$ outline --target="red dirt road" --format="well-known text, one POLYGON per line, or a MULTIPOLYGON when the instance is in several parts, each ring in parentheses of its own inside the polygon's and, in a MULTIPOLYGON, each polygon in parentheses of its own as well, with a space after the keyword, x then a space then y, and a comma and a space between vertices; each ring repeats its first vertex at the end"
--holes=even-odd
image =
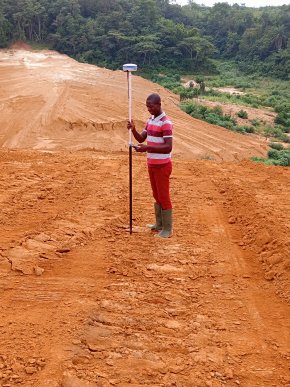
POLYGON ((174 236, 168 240, 157 239, 144 225, 152 221, 153 205, 144 155, 133 153, 134 234, 128 234, 128 168, 126 114, 127 98, 124 74, 81 64, 55 53, 34 53, 27 51, 1 51, 0 56, 0 318, 0 387, 53 387, 168 387, 267 387, 290 386, 290 239, 290 168, 257 165, 249 161, 232 162, 267 152, 266 144, 257 137, 239 135, 188 117, 178 109, 178 98, 150 82, 134 77, 134 116, 140 129, 147 116, 143 103, 149 92, 158 91, 162 94, 166 111, 174 121, 174 165, 171 183, 174 208, 174 236), (201 160, 210 157, 216 160, 201 160))
POLYGON ((206 161, 175 161, 172 182, 175 220, 174 237, 167 241, 156 239, 144 226, 152 217, 152 203, 144 157, 134 154, 134 224, 138 232, 130 236, 126 230, 128 224, 127 191, 127 155, 121 153, 109 154, 98 152, 62 152, 53 154, 40 152, 0 150, 1 179, 0 280, 1 297, 0 352, 0 385, 5 386, 54 387, 111 386, 289 386, 289 330, 290 326, 289 285, 289 194, 289 169, 260 166, 249 162, 237 164, 206 161))

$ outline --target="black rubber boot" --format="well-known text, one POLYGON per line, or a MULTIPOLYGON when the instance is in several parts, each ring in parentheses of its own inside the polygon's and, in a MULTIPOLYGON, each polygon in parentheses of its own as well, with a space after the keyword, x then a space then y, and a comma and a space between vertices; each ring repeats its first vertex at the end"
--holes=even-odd
POLYGON ((153 231, 158 231, 162 230, 162 210, 161 206, 157 203, 154 203, 155 216, 156 222, 155 224, 148 224, 147 227, 151 229, 153 231))
POLYGON ((163 238, 170 238, 172 235, 173 234, 172 229, 172 225, 173 221, 172 216, 172 209, 167 209, 169 210, 162 210, 162 229, 156 236, 163 238))

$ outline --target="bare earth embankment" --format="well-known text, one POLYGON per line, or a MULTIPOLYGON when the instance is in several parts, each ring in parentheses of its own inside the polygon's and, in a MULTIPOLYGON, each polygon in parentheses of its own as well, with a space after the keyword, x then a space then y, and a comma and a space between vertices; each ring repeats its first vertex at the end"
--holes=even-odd
MULTIPOLYGON (((128 113, 126 75, 121 71, 112 71, 89 65, 81 64, 63 55, 46 51, 38 53, 20 50, 13 51, 0 51, 0 82, 1 86, 0 97, 0 146, 12 148, 55 149, 78 149, 86 147, 104 151, 124 150, 127 148, 128 136, 126 128, 128 113)), ((161 87, 134 75, 133 80, 133 116, 136 120, 138 128, 141 130, 149 115, 145 107, 146 96, 154 91, 162 94, 164 109, 174 122, 175 132, 175 157, 189 158, 210 156, 218 160, 238 160, 255 155, 266 155, 266 144, 258 137, 240 135, 195 119, 180 110, 178 97, 161 87)))
POLYGON ((258 165, 249 161, 231 162, 254 154, 265 154, 265 144, 255 137, 235 134, 188 117, 178 110, 177 97, 150 83, 134 76, 135 116, 145 121, 144 100, 149 92, 158 91, 164 94, 165 110, 174 118, 176 152, 172 182, 172 194, 174 205, 174 236, 169 240, 157 240, 144 226, 152 217, 152 200, 144 155, 134 154, 134 223, 137 233, 128 234, 128 178, 126 116, 126 82, 123 74, 80 64, 54 53, 47 54, 47 72, 56 77, 56 84, 44 77, 44 69, 32 55, 29 63, 16 64, 17 52, 3 52, 0 64, 1 143, 0 154, 0 292, 0 386, 51 387, 141 386, 236 387, 290 386, 289 364, 290 356, 290 255, 289 227, 290 223, 290 169, 258 165), (196 160, 206 154, 216 157, 216 161, 196 160), (24 75, 30 73, 30 90, 24 75), (54 62, 58 71, 49 70, 54 62), (67 70, 74 72, 68 81, 67 70))

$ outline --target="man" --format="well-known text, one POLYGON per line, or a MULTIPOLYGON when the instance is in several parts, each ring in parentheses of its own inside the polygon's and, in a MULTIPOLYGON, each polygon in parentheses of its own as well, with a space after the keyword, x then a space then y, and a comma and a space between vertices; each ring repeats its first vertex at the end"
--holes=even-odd
POLYGON ((128 129, 131 129, 133 135, 139 144, 133 148, 138 152, 147 152, 147 158, 148 170, 154 199, 156 201, 154 205, 156 222, 154 225, 147 225, 151 230, 158 232, 157 236, 164 238, 168 238, 172 236, 172 204, 170 199, 169 184, 169 180, 172 170, 171 155, 173 139, 172 128, 172 124, 166 115, 162 110, 161 105, 161 97, 157 94, 152 94, 147 97, 146 105, 151 117, 147 122, 145 129, 140 133, 136 130, 134 121, 128 122, 128 129), (142 144, 147 138, 147 145, 142 144))

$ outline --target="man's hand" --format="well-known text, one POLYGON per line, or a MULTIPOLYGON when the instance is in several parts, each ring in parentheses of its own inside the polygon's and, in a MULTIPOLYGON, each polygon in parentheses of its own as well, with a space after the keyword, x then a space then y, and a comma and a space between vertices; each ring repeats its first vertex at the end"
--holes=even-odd
MULTIPOLYGON (((130 123, 130 121, 127 122, 127 126, 128 130, 132 129, 132 133, 134 137, 138 142, 139 144, 143 142, 144 142, 147 137, 147 131, 144 129, 141 134, 136 129, 135 124, 133 120, 132 119, 130 123)), ((146 150, 140 150, 140 152, 146 152, 146 150)))
POLYGON ((135 125, 133 120, 130 121, 132 122, 128 121, 127 126, 128 130, 132 129, 130 130, 134 131, 132 130, 136 130, 135 125))
POLYGON ((148 148, 148 146, 143 144, 139 144, 135 146, 134 145, 134 149, 138 152, 147 152, 148 148))

